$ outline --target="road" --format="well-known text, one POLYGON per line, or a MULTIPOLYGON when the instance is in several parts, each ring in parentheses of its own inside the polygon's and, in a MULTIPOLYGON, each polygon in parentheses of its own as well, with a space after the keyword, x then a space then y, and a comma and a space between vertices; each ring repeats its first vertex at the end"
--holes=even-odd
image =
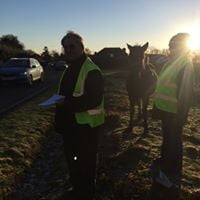
POLYGON ((23 84, 19 84, 12 83, 14 84, 8 84, 0 86, 0 113, 13 105, 18 104, 16 103, 21 102, 38 93, 39 91, 47 89, 47 88, 53 84, 57 84, 59 80, 59 78, 62 72, 60 71, 56 71, 52 69, 50 70, 45 70, 45 81, 43 82, 38 82, 40 81, 34 82, 35 83, 31 86, 30 86, 23 84))
MULTIPOLYGON (((41 92, 39 91, 43 91, 53 84, 58 84, 58 82, 62 73, 62 71, 56 71, 53 69, 46 69, 45 72, 45 81, 43 82, 38 82, 40 81, 35 82, 32 86, 30 86, 23 84, 9 84, 0 86, 0 115, 9 109, 13 107, 18 104, 26 101, 34 96, 39 95, 37 94, 41 92)), ((111 71, 107 70, 109 71, 104 71, 103 74, 105 76, 109 76, 120 72, 115 72, 111 71)))

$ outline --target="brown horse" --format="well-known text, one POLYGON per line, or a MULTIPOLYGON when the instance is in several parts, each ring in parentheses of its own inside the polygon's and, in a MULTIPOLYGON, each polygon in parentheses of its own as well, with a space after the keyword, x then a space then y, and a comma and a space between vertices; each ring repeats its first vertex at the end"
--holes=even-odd
POLYGON ((157 79, 157 75, 151 64, 148 63, 148 60, 145 54, 146 49, 147 50, 148 46, 148 42, 142 46, 136 45, 137 46, 132 46, 128 44, 127 44, 129 51, 130 52, 128 57, 129 63, 129 67, 126 84, 130 103, 130 119, 128 129, 128 131, 132 131, 133 125, 133 121, 135 110, 135 106, 138 105, 138 121, 141 117, 141 113, 143 115, 144 123, 144 133, 148 132, 147 115, 147 107, 149 102, 149 98, 152 93, 153 95, 153 93, 155 89, 157 79), (141 110, 141 104, 142 106, 142 113, 141 110))

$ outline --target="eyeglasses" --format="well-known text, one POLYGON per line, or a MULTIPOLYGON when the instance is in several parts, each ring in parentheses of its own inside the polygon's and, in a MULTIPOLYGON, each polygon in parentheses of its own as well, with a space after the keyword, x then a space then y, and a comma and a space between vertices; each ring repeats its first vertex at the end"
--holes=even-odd
POLYGON ((70 51, 75 49, 77 47, 73 44, 71 44, 63 46, 64 50, 66 51, 70 50, 70 51))

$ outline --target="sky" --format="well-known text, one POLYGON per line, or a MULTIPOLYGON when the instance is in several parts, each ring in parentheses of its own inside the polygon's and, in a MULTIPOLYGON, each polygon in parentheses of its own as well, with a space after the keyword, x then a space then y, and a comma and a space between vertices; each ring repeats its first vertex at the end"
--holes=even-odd
POLYGON ((1 9, 0 10, 0 36, 8 34, 14 34, 24 44, 26 49, 31 49, 38 53, 43 51, 44 46, 48 47, 49 51, 55 50, 59 52, 61 51, 60 39, 70 30, 77 32, 84 38, 85 46, 93 52, 97 52, 106 47, 115 47, 126 48, 127 43, 132 45, 137 44, 143 44, 148 41, 150 46, 160 49, 167 48, 169 39, 175 34, 179 32, 190 32, 191 30, 200 28, 200 0, 115 0, 28 0, 0 0, 1 9))

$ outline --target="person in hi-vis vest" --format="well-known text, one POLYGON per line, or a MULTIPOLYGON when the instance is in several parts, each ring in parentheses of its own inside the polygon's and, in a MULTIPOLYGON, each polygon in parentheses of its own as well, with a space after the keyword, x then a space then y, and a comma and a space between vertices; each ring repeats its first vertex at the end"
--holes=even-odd
POLYGON ((101 71, 97 65, 85 54, 83 39, 79 34, 70 31, 62 38, 61 42, 64 52, 64 57, 68 66, 61 77, 58 90, 58 94, 65 96, 65 99, 60 101, 56 106, 55 121, 55 127, 57 132, 61 134, 63 138, 65 155, 69 170, 70 180, 72 187, 65 192, 64 199, 81 199, 89 200, 94 198, 95 188, 96 163, 97 155, 98 137, 101 127, 104 122, 104 108, 103 85, 103 79, 101 71))
MULTIPOLYGON (((169 46, 169 59, 162 68, 160 72, 157 84, 153 101, 154 102, 153 117, 161 120, 162 126, 162 134, 161 157, 155 160, 152 167, 154 183, 157 183, 168 189, 174 192, 170 193, 169 191, 165 194, 163 194, 166 198, 178 199, 179 197, 181 183, 182 169, 183 150, 182 133, 183 127, 187 119, 189 109, 192 103, 193 95, 194 74, 193 69, 193 65, 190 56, 190 52, 188 46, 189 34, 185 33, 178 33, 170 39, 169 46), (172 195, 167 197, 167 195, 172 195)), ((161 191, 159 188, 157 191, 161 191)))

